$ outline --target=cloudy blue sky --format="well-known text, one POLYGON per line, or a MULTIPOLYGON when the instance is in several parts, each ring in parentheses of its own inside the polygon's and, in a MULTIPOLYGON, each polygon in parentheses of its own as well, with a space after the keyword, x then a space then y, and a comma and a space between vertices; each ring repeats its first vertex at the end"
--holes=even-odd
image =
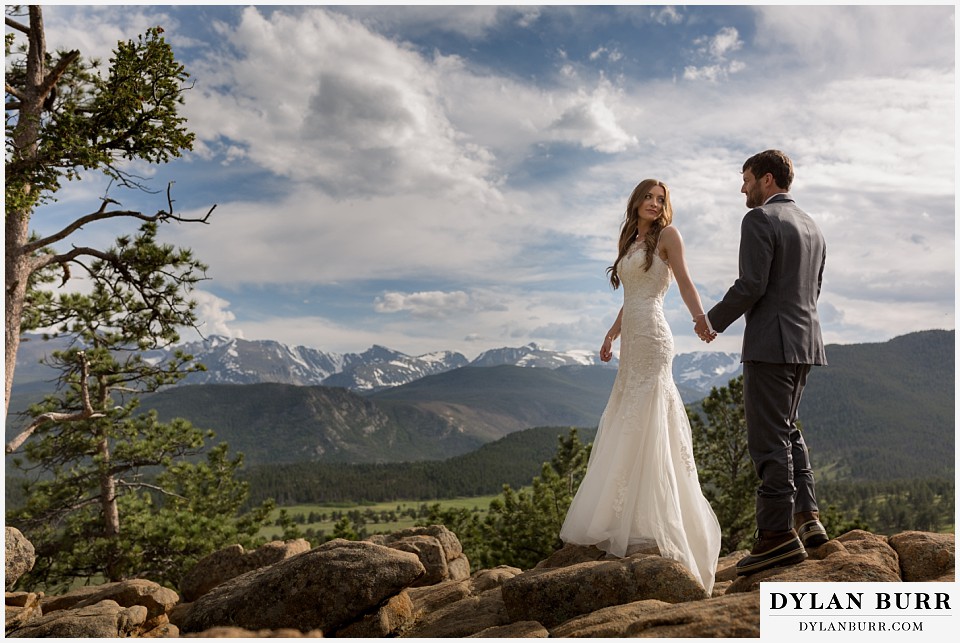
MULTIPOLYGON (((917 7, 859 6, 361 6, 48 6, 45 10, 48 44, 107 58, 115 43, 159 24, 194 81, 183 110, 198 141, 192 153, 163 168, 133 167, 162 191, 170 180, 181 212, 197 215, 217 203, 211 226, 179 226, 166 239, 193 248, 211 269, 197 294, 205 333, 278 341, 340 352, 361 351, 376 343, 413 355, 451 349, 472 357, 484 349, 536 342, 553 349, 597 349, 621 302, 603 274, 613 259, 626 198, 640 179, 657 176, 671 186, 676 223, 686 242, 690 270, 707 307, 720 298, 736 277, 739 223, 745 211, 738 169, 752 153, 773 147, 786 151, 796 163, 795 198, 821 225, 829 247, 820 311, 827 343, 878 342, 910 331, 955 327, 955 13, 952 4, 917 7)), ((96 208, 107 185, 91 176, 63 191, 59 202, 38 212, 33 221, 41 231, 96 208)), ((674 286, 665 304, 679 352, 740 349, 742 321, 708 346, 698 341, 674 286)), ((110 196, 149 213, 164 206, 163 197, 113 191, 110 196)), ((106 244, 126 228, 105 227, 84 233, 106 244)))

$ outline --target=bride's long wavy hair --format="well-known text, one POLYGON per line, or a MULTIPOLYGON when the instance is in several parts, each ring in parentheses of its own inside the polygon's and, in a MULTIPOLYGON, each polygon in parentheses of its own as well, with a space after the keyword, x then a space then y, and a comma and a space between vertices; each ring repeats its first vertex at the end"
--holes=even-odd
POLYGON ((663 182, 656 179, 645 179, 635 187, 628 201, 619 239, 617 258, 613 265, 607 268, 607 273, 614 289, 618 288, 620 284, 618 271, 620 263, 637 237, 639 225, 639 208, 644 198, 655 186, 659 186, 664 190, 665 196, 663 208, 661 213, 643 239, 646 251, 645 271, 650 269, 661 230, 671 224, 673 215, 669 189, 663 182))

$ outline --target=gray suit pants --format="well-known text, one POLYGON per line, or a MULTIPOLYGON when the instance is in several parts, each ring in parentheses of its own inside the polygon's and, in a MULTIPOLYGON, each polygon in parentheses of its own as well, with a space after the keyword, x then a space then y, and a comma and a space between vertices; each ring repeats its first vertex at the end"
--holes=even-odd
POLYGON ((811 366, 804 364, 778 364, 758 362, 745 362, 743 366, 745 415, 749 450, 760 481, 756 502, 756 518, 758 530, 785 531, 793 528, 793 513, 805 511, 817 511, 813 474, 806 445, 796 423, 801 395, 811 366))

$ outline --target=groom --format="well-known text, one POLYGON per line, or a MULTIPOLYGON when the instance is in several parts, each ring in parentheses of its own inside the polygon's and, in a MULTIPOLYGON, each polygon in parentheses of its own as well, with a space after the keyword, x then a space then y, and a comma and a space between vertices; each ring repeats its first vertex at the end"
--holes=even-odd
POLYGON ((739 258, 739 278, 707 315, 696 320, 696 334, 708 341, 744 314, 746 321, 742 353, 744 382, 743 387, 748 446, 760 481, 756 502, 757 539, 751 553, 737 564, 738 575, 754 573, 774 566, 798 563, 807 558, 806 549, 822 545, 829 539, 819 517, 813 475, 804 439, 796 423, 799 402, 811 366, 827 364, 817 311, 826 254, 825 241, 815 222, 795 204, 788 192, 794 176, 791 160, 779 150, 768 150, 750 157, 742 167, 743 184, 741 192, 746 194, 746 206, 752 209, 742 219, 739 258))

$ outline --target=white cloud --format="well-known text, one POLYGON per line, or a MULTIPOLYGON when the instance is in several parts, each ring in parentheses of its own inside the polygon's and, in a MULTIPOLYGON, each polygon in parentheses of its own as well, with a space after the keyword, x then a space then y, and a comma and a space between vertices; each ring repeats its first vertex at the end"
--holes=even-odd
POLYGON ((673 6, 667 6, 662 8, 652 9, 651 14, 654 21, 660 24, 665 25, 680 24, 683 20, 683 15, 673 6))
POLYGON ((588 58, 593 62, 605 57, 609 62, 617 62, 623 58, 623 54, 616 48, 610 50, 603 46, 601 46, 589 54, 588 58))
POLYGON ((618 118, 615 108, 608 104, 611 93, 604 84, 590 96, 582 95, 571 105, 551 124, 550 129, 562 134, 563 138, 572 138, 584 147, 611 154, 626 151, 637 144, 637 138, 626 131, 618 122, 618 118))
POLYGON ((223 203, 217 209, 208 226, 179 227, 169 231, 176 243, 191 247, 211 266, 210 276, 229 288, 244 284, 326 284, 375 279, 442 278, 486 281, 524 275, 524 271, 513 267, 517 255, 534 250, 536 222, 519 215, 517 207, 494 194, 484 198, 463 199, 424 195, 402 195, 354 200, 336 200, 316 190, 301 189, 269 205, 270 215, 265 215, 265 204, 256 201, 223 203))
POLYGON ((705 65, 685 65, 683 76, 685 80, 696 81, 703 80, 714 83, 726 79, 731 75, 746 70, 746 64, 739 60, 728 60, 728 55, 742 49, 744 44, 740 39, 738 29, 731 27, 723 27, 712 36, 702 36, 694 40, 694 44, 697 48, 696 57, 708 61, 705 65))
POLYGON ((444 292, 438 291, 423 291, 414 293, 386 292, 374 301, 374 311, 381 313, 389 313, 408 312, 414 316, 438 318, 459 314, 470 309, 471 305, 470 297, 463 291, 444 292))
POLYGON ((743 43, 740 39, 737 29, 730 27, 724 27, 717 32, 712 38, 706 40, 706 46, 711 57, 715 59, 725 59, 729 53, 742 49, 743 43))
MULTIPOLYGON (((230 302, 203 290, 194 290, 189 297, 197 302, 196 313, 198 320, 197 325, 201 333, 205 336, 216 335, 231 338, 243 338, 243 332, 233 327, 233 323, 236 319, 234 313, 229 310, 230 302)), ((188 333, 183 333, 185 340, 188 333)))
POLYGON ((276 175, 321 185, 329 192, 345 196, 421 191, 440 192, 484 189, 491 157, 482 147, 465 140, 446 117, 437 81, 437 69, 420 55, 344 16, 313 7, 293 14, 278 10, 267 17, 253 6, 244 10, 237 28, 220 27, 220 33, 238 55, 231 57, 216 57, 196 66, 196 75, 204 80, 188 97, 187 112, 191 123, 208 146, 224 145, 224 141, 246 150, 247 157, 276 175))
POLYGON ((354 17, 375 30, 401 31, 405 34, 420 35, 436 32, 446 32, 460 34, 472 39, 482 39, 498 26, 511 21, 524 27, 534 24, 541 14, 540 8, 533 6, 459 5, 414 5, 392 6, 387 5, 367 6, 337 6, 330 9, 354 17))
POLYGON ((86 60, 98 58, 104 63, 104 69, 119 41, 136 40, 137 34, 143 34, 151 27, 162 25, 169 33, 164 35, 171 40, 177 39, 177 21, 161 7, 155 6, 119 5, 83 6, 54 4, 42 6, 48 51, 79 49, 86 60))
MULTIPOLYGON (((571 65, 568 86, 547 90, 489 70, 470 68, 462 58, 437 54, 428 59, 399 42, 373 32, 360 23, 328 10, 312 8, 290 15, 278 10, 267 17, 248 7, 238 28, 220 27, 221 36, 241 54, 238 58, 212 57, 194 68, 203 82, 188 98, 188 114, 206 149, 237 157, 238 151, 273 174, 316 185, 342 199, 358 195, 472 193, 496 189, 509 168, 529 155, 531 147, 544 142, 569 142, 606 153, 621 152, 636 145, 636 138, 619 124, 619 113, 624 110, 618 91, 603 77, 584 83, 571 65), (290 67, 289 60, 310 60, 310 64, 290 67)), ((607 52, 613 60, 622 54, 607 52)))

